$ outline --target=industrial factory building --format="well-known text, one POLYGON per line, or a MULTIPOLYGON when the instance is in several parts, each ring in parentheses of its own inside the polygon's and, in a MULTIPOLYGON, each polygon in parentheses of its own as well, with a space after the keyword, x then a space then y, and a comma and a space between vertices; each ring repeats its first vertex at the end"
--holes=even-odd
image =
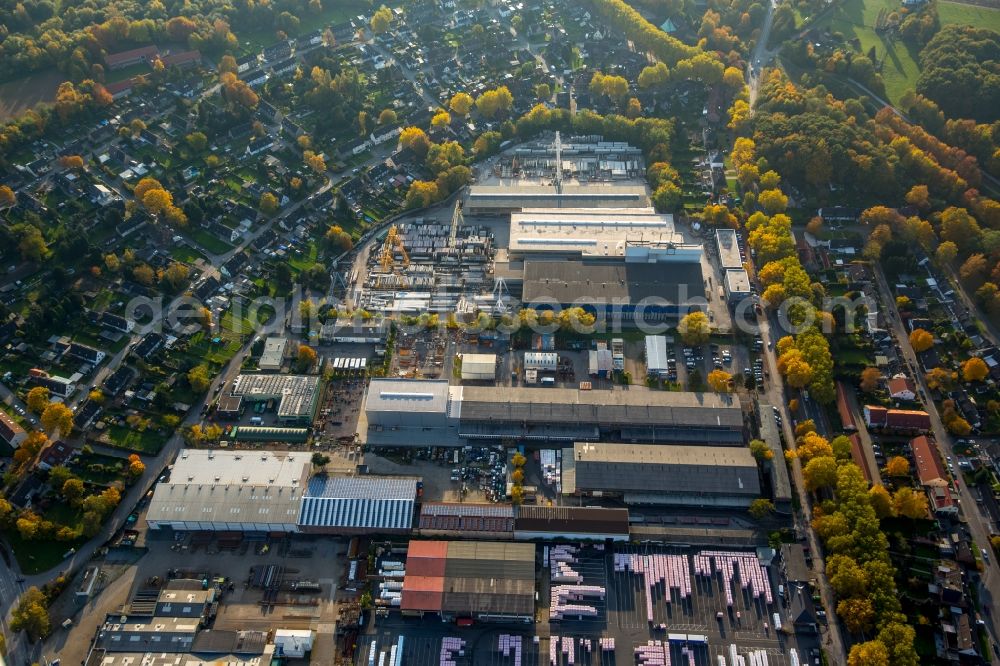
POLYGON ((641 317, 647 321, 679 318, 694 310, 704 309, 706 303, 701 260, 658 263, 596 263, 566 260, 531 260, 524 261, 524 277, 522 291, 522 299, 526 307, 557 310, 568 307, 580 306, 599 317, 616 318, 629 322, 632 317, 641 317))
POLYGON ((619 208, 649 206, 648 190, 645 184, 645 165, 641 150, 623 142, 606 141, 600 136, 563 136, 558 132, 553 136, 525 143, 504 153, 495 163, 489 173, 471 188, 466 206, 466 215, 503 215, 529 208, 619 208))
POLYGON ((569 388, 450 386, 446 380, 373 379, 369 385, 359 428, 362 439, 372 446, 462 446, 473 440, 554 442, 599 441, 673 442, 741 446, 744 440, 742 412, 739 397, 734 395, 655 391, 633 386, 628 390, 581 390, 569 388))
POLYGON ((407 532, 412 526, 418 478, 403 477, 317 475, 310 478, 312 466, 309 453, 276 451, 219 451, 185 449, 180 452, 168 479, 156 484, 146 519, 150 529, 252 533, 389 534, 407 532))
POLYGON ((496 354, 475 353, 466 353, 461 355, 461 379, 464 381, 480 381, 491 382, 496 379, 497 367, 497 358, 496 354))
POLYGON ((620 495, 627 504, 644 504, 709 507, 745 508, 761 494, 757 463, 747 447, 731 447, 664 445, 657 446, 617 443, 575 443, 570 462, 564 457, 563 489, 565 493, 586 495, 595 493, 620 495))
POLYGON ((391 534, 408 533, 413 523, 415 498, 417 493, 417 478, 360 476, 351 477, 318 475, 309 480, 307 493, 302 501, 299 525, 302 532, 328 534, 364 534, 368 533, 391 534))
POLYGON ((656 213, 654 208, 615 208, 527 209, 511 215, 508 257, 513 260, 539 256, 594 260, 621 260, 647 263, 676 261, 687 262, 700 260, 702 245, 686 244, 682 235, 674 229, 673 216, 656 213))
POLYGON ((224 407, 226 415, 238 414, 244 409, 244 403, 274 402, 277 412, 278 421, 283 425, 311 425, 318 407, 320 388, 319 376, 303 375, 239 374, 233 381, 228 390, 219 400, 220 408, 224 407))
POLYGON ((440 614, 442 620, 511 621, 531 622, 534 618, 535 598, 535 546, 527 543, 459 541, 410 541, 406 560, 400 607, 404 614, 421 615, 428 613, 440 614))
POLYGON ((245 451, 216 451, 196 449, 182 449, 167 480, 157 484, 145 518, 151 529, 168 528, 187 531, 297 532, 296 523, 310 466, 309 455, 304 453, 245 451))
POLYGON ((741 255, 736 231, 729 228, 721 228, 716 230, 715 235, 715 242, 720 264, 723 270, 736 269, 742 269, 744 265, 741 255))

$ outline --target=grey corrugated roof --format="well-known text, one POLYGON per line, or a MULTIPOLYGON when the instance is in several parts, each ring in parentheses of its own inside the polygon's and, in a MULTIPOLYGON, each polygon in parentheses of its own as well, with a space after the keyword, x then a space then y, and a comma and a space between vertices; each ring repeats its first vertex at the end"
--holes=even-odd
POLYGON ((700 262, 689 262, 645 264, 641 263, 588 263, 580 261, 552 260, 530 260, 525 260, 523 295, 523 302, 553 302, 564 304, 583 302, 587 299, 607 302, 618 298, 624 304, 636 304, 645 299, 653 298, 673 304, 685 304, 697 299, 704 300, 705 291, 700 262))
POLYGON ((628 390, 606 390, 584 391, 567 388, 479 387, 467 386, 462 389, 461 418, 463 422, 503 421, 550 424, 554 422, 584 424, 692 426, 710 428, 740 429, 743 423, 739 397, 705 393, 654 391, 635 386, 628 390))
POLYGON ((759 476, 756 462, 746 447, 721 447, 600 443, 577 443, 574 447, 574 459, 576 470, 576 485, 578 489, 643 492, 717 494, 756 496, 760 494, 759 476))
POLYGON ((317 476, 310 480, 308 494, 303 498, 299 524, 305 527, 387 529, 397 530, 410 528, 412 523, 417 480, 412 478, 376 477, 327 477, 317 476))

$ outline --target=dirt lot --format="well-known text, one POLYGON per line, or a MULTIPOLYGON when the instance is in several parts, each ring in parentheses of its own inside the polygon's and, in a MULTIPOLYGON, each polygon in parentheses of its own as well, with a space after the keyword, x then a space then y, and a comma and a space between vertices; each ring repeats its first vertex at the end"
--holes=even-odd
POLYGON ((54 101, 57 88, 67 78, 55 68, 51 70, 36 73, 21 79, 0 84, 0 122, 5 122, 17 116, 41 102, 50 102, 54 101))

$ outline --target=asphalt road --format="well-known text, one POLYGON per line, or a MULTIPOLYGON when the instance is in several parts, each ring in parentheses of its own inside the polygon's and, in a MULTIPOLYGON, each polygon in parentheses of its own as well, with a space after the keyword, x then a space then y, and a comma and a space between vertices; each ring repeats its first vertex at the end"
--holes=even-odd
MULTIPOLYGON (((930 395, 921 367, 894 305, 895 301, 880 267, 873 265, 882 302, 888 309, 890 324, 899 344, 904 359, 909 368, 909 373, 924 396, 930 395)), ((988 519, 975 507, 974 498, 961 473, 954 476, 954 484, 958 492, 957 500, 963 504, 961 511, 967 522, 968 528, 975 543, 972 547, 990 549, 989 539, 991 528, 988 519), (963 506, 967 501, 970 507, 963 506)), ((995 557, 991 557, 988 563, 984 561, 980 599, 983 604, 995 609, 1000 597, 1000 571, 995 557)), ((955 456, 953 449, 954 440, 944 426, 934 401, 924 400, 925 408, 930 416, 935 443, 943 460, 955 456)), ((987 625, 994 642, 1000 642, 1000 619, 993 611, 987 617, 987 625)), ((994 654, 992 663, 1000 665, 1000 656, 994 654)))
MULTIPOLYGON (((823 649, 827 652, 828 664, 847 664, 845 645, 835 611, 836 600, 825 573, 825 563, 820 542, 810 524, 812 503, 810 495, 806 490, 800 461, 796 458, 790 465, 801 508, 794 516, 796 533, 806 535, 812 556, 812 568, 828 622, 820 626, 823 637, 823 649)), ((795 438, 793 428, 792 415, 788 409, 788 399, 781 376, 777 369, 776 356, 772 348, 782 334, 779 329, 772 330, 772 324, 766 317, 759 318, 761 330, 760 336, 767 351, 763 355, 770 374, 765 390, 761 391, 761 402, 769 402, 780 410, 785 438, 794 447, 795 438)), ((825 419, 817 421, 818 430, 825 419)))

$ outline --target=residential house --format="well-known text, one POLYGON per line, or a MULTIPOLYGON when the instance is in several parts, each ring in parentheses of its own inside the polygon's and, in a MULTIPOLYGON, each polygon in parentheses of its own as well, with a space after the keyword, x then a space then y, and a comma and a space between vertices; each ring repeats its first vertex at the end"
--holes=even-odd
POLYGON ((330 30, 337 44, 344 44, 352 42, 355 40, 357 32, 355 28, 351 23, 347 22, 330 26, 330 30))
POLYGON ((342 156, 356 156, 368 150, 371 146, 369 139, 363 138, 359 138, 340 146, 339 150, 342 156))
POLYGON ((15 450, 27 437, 27 432, 4 411, 0 411, 0 442, 15 450))
POLYGON ((916 398, 916 388, 914 382, 909 378, 902 374, 897 374, 888 380, 888 385, 889 393, 892 398, 897 400, 912 401, 916 398))
POLYGON ((88 429, 98 416, 101 410, 101 405, 93 400, 89 400, 76 411, 73 420, 75 427, 81 430, 88 429))
POLYGON ((103 387, 103 391, 105 395, 112 396, 118 395, 126 388, 133 378, 133 373, 127 366, 122 366, 108 377, 105 381, 103 387))
POLYGON ((291 42, 288 40, 282 40, 264 48, 263 53, 263 57, 266 62, 272 62, 289 57, 291 54, 291 42))
POLYGON ((76 449, 67 443, 60 441, 56 441, 44 449, 40 455, 37 467, 42 470, 50 470, 54 467, 63 465, 76 453, 76 449))
POLYGON ((101 313, 99 322, 101 326, 107 328, 123 333, 131 333, 135 326, 135 322, 115 314, 106 311, 101 313))
POLYGON ((380 127, 375 128, 370 135, 370 140, 373 145, 380 145, 385 142, 395 138, 401 134, 402 130, 402 125, 399 123, 395 123, 380 127))
POLYGON ((870 427, 904 431, 925 432, 931 429, 930 416, 923 410, 909 410, 889 409, 880 406, 866 405, 864 409, 865 423, 870 427))
POLYGON ((259 54, 250 54, 237 60, 237 74, 243 74, 256 68, 259 62, 259 54))
POLYGON ((259 119, 269 122, 274 122, 278 115, 278 110, 271 104, 265 100, 261 99, 256 110, 256 114, 259 119))
POLYGON ((927 494, 930 506, 934 513, 955 515, 958 511, 958 506, 950 492, 948 478, 932 441, 928 436, 922 435, 911 440, 910 445, 914 457, 918 479, 927 494))
POLYGON ((95 366, 101 363, 106 356, 105 352, 93 348, 79 343, 72 342, 66 352, 70 356, 78 359, 84 362, 95 366))
POLYGON ((273 64, 271 67, 272 74, 279 77, 294 71, 298 65, 298 59, 294 57, 290 57, 273 64))
POLYGON ((860 218, 861 210, 853 207, 837 206, 832 207, 826 207, 818 209, 818 216, 828 223, 832 222, 851 223, 855 222, 860 218))
POLYGON ((273 146, 273 139, 267 135, 263 137, 260 137, 253 140, 249 143, 246 149, 246 155, 251 156, 255 156, 267 151, 273 146))
POLYGON ((44 371, 39 369, 32 369, 29 374, 30 380, 33 384, 47 388, 51 395, 63 398, 68 398, 75 392, 76 388, 75 379, 69 379, 54 375, 50 375, 44 371))
POLYGON ((141 63, 151 63, 154 58, 158 55, 158 47, 151 45, 122 52, 107 55, 105 58, 105 65, 109 71, 113 71, 123 69, 141 63))
POLYGON ((288 117, 283 117, 281 124, 281 132, 290 138, 295 139, 306 133, 300 126, 288 117))
POLYGON ((266 82, 268 75, 263 69, 254 69, 239 75, 241 81, 251 87, 258 87, 266 82))
POLYGON ((108 206, 116 200, 116 196, 112 190, 105 185, 100 183, 90 185, 90 197, 92 202, 102 207, 108 206))
POLYGON ((163 347, 164 341, 163 336, 158 333, 150 332, 133 348, 132 353, 143 360, 148 361, 157 352, 163 347))
POLYGON ((323 39, 321 30, 315 30, 304 35, 300 36, 296 39, 296 48, 305 48, 313 46, 317 46, 322 43, 323 39))

